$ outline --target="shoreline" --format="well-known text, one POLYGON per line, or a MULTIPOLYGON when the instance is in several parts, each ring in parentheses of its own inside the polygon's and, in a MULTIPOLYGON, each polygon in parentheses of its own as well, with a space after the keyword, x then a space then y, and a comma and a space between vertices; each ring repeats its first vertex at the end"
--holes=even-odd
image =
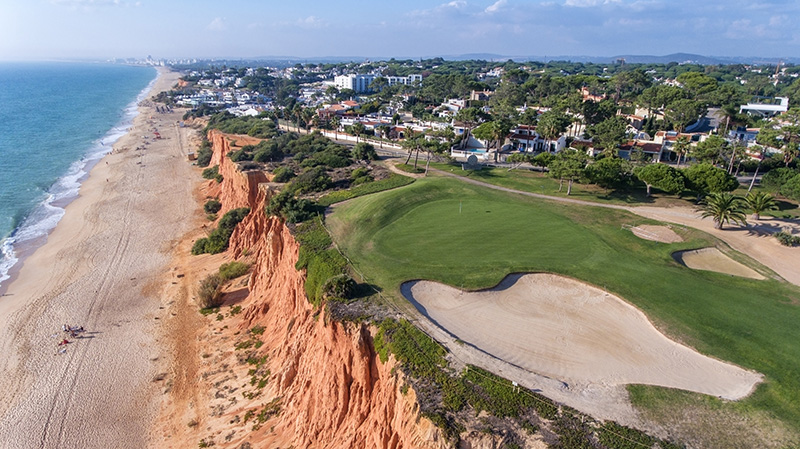
POLYGON ((173 86, 179 74, 159 68, 159 74, 142 101, 131 127, 89 171, 77 195, 65 208, 64 216, 46 237, 46 241, 17 263, 15 277, 4 282, 4 295, 0 301, 0 349, 5 355, 0 361, 3 376, 0 381, 0 446, 11 448, 55 447, 144 447, 160 403, 156 374, 165 367, 165 349, 161 345, 163 302, 158 292, 169 266, 175 243, 198 218, 198 210, 192 195, 192 168, 186 159, 190 129, 177 127, 183 111, 159 114, 146 99, 173 86), (86 332, 71 340, 63 354, 57 343, 63 336, 60 329, 64 323, 86 328, 86 332), (151 129, 159 129, 164 139, 153 140, 151 129))
MULTIPOLYGON (((156 69, 156 76, 140 92, 133 101, 124 107, 121 121, 112 126, 99 141, 102 151, 92 151, 96 146, 88 148, 80 160, 73 162, 73 166, 81 161, 85 164, 78 169, 85 174, 77 178, 77 190, 74 194, 52 200, 43 200, 31 210, 31 214, 41 207, 51 206, 66 211, 67 206, 77 199, 80 194, 80 190, 96 165, 112 152, 115 144, 129 133, 141 111, 139 104, 144 100, 148 98, 158 80, 162 75, 163 70, 156 69), (110 137, 114 139, 107 146, 105 140, 110 137), (116 131, 125 131, 117 135, 116 131)), ((10 244, 13 261, 11 266, 4 273, 0 272, 0 298, 4 297, 9 285, 13 283, 24 264, 25 259, 46 243, 48 238, 60 221, 60 218, 53 227, 44 230, 43 234, 24 240, 10 244)), ((30 227, 36 227, 39 223, 27 223, 23 220, 11 233, 7 238, 11 238, 30 227)), ((71 175, 69 171, 56 180, 47 192, 51 195, 55 194, 49 190, 71 175)))

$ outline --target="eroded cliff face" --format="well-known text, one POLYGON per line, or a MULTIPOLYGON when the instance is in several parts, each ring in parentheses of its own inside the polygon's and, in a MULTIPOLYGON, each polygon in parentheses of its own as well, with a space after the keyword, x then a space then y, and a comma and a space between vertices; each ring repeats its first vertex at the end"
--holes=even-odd
POLYGON ((315 309, 306 299, 304 291, 304 273, 295 269, 299 246, 281 219, 264 215, 264 203, 273 193, 263 172, 240 172, 225 155, 231 150, 228 137, 212 131, 214 154, 211 165, 218 164, 224 179, 215 192, 224 206, 220 213, 238 207, 251 207, 251 212, 232 234, 229 251, 236 258, 249 261, 254 265, 249 279, 233 284, 218 322, 210 321, 212 328, 198 338, 207 346, 216 347, 216 352, 203 355, 201 375, 208 387, 199 407, 208 409, 208 416, 198 410, 197 435, 219 447, 238 447, 369 448, 442 448, 448 446, 437 428, 420 415, 413 389, 403 387, 404 381, 392 358, 385 364, 379 361, 372 344, 373 328, 363 324, 341 323, 327 319, 324 310, 315 309), (248 346, 247 341, 259 341, 260 347, 248 346), (239 314, 230 313, 236 305, 242 308, 239 314), (263 388, 257 388, 261 379, 265 380, 263 388))
POLYGON ((213 180, 209 181, 208 196, 217 197, 222 204, 222 209, 217 213, 220 217, 230 210, 242 207, 253 207, 257 204, 259 184, 268 181, 267 175, 262 171, 258 170, 239 171, 237 163, 233 162, 227 155, 231 150, 234 142, 239 146, 257 144, 260 140, 246 136, 231 136, 223 134, 216 130, 210 130, 208 137, 212 144, 213 155, 209 166, 219 165, 219 172, 223 178, 222 184, 213 180))

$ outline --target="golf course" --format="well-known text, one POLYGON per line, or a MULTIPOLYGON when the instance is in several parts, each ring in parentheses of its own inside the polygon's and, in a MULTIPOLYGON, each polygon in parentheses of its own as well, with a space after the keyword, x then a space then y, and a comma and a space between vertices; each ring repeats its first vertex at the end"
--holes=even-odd
MULTIPOLYGON (((703 354, 764 376, 753 393, 742 400, 730 402, 694 393, 649 386, 628 386, 634 404, 652 418, 668 420, 690 403, 706 410, 721 410, 723 421, 708 421, 699 425, 709 427, 747 422, 800 435, 800 301, 800 290, 746 255, 734 252, 713 236, 688 227, 678 230, 683 242, 665 243, 636 237, 629 226, 661 224, 621 210, 562 203, 484 188, 446 177, 428 177, 404 187, 358 198, 335 205, 326 222, 335 242, 366 281, 381 288, 384 297, 407 310, 409 305, 401 293, 401 284, 414 280, 434 281, 461 290, 477 291, 494 287, 511 273, 550 273, 580 281, 615 296, 639 309, 664 336, 703 354), (763 280, 689 268, 675 260, 672 253, 715 247, 761 275, 763 280)), ((496 326, 502 332, 503 322, 496 326)))

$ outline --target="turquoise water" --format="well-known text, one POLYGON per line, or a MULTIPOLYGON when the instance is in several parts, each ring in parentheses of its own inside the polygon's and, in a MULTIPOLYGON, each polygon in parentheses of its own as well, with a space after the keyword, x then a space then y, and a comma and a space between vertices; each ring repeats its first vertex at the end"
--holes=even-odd
POLYGON ((0 63, 0 283, 7 279, 8 270, 16 263, 19 246, 45 236, 63 216, 63 207, 77 195, 80 183, 92 165, 111 149, 111 144, 127 131, 136 112, 135 106, 156 76, 154 68, 98 64, 47 63, 0 63))

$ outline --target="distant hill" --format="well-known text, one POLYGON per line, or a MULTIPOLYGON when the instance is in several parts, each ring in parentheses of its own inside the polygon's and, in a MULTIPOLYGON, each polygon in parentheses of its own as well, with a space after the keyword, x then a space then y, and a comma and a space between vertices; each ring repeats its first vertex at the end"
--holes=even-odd
POLYGON ((621 55, 612 57, 611 62, 623 58, 627 63, 660 64, 667 64, 671 62, 680 63, 691 63, 705 65, 730 64, 732 62, 727 62, 715 57, 710 57, 701 55, 685 53, 676 53, 662 56, 644 55, 621 55))
POLYGON ((687 53, 675 53, 661 56, 651 55, 635 55, 599 56, 575 55, 504 55, 492 53, 471 53, 456 55, 396 56, 391 57, 381 56, 329 56, 307 57, 285 56, 263 56, 251 58, 227 59, 219 59, 211 60, 218 64, 227 62, 236 65, 244 65, 259 63, 282 67, 289 66, 299 63, 331 63, 381 61, 386 61, 393 58, 399 60, 441 58, 452 61, 463 60, 480 60, 501 62, 511 60, 516 62, 533 61, 543 62, 558 61, 567 61, 585 63, 610 64, 620 59, 624 59, 628 64, 648 64, 691 63, 705 65, 748 64, 773 65, 779 62, 794 64, 800 64, 800 57, 778 57, 738 56, 734 57, 714 56, 709 56, 687 53))

